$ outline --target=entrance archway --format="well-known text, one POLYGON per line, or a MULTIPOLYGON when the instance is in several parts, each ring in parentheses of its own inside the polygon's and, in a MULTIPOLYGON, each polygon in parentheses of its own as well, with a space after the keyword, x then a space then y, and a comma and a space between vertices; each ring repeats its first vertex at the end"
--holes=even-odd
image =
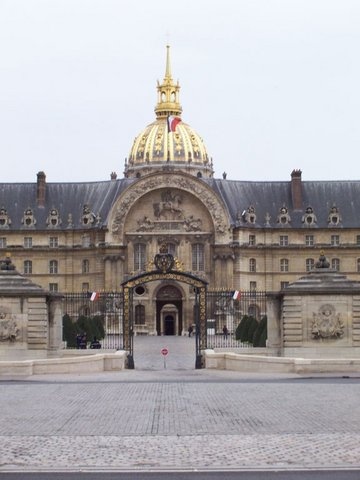
POLYGON ((182 335, 183 329, 183 321, 182 317, 183 311, 183 299, 182 293, 178 287, 173 284, 167 284, 160 287, 156 295, 156 329, 157 335, 182 335), (169 325, 172 324, 172 327, 169 325))
POLYGON ((160 251, 154 258, 154 265, 158 269, 140 274, 129 279, 122 284, 123 292, 123 348, 128 352, 127 361, 127 368, 131 369, 135 367, 134 361, 133 340, 133 327, 134 323, 133 314, 133 292, 135 288, 146 283, 156 281, 162 281, 169 285, 173 285, 175 282, 184 283, 191 286, 194 290, 195 295, 194 308, 194 318, 196 342, 196 351, 195 368, 204 368, 203 353, 207 347, 206 324, 206 302, 207 282, 201 278, 194 275, 173 269, 176 265, 173 257, 170 253, 160 251))

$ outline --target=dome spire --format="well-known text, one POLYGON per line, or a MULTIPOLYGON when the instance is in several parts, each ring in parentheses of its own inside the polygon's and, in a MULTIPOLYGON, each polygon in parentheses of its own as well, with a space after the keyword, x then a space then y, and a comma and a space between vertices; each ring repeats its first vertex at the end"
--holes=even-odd
POLYGON ((156 117, 159 119, 170 116, 170 115, 181 116, 182 108, 179 102, 179 93, 180 87, 179 82, 175 83, 172 77, 171 72, 170 51, 170 47, 171 46, 167 45, 165 76, 162 83, 158 82, 157 81, 158 102, 155 108, 156 117))

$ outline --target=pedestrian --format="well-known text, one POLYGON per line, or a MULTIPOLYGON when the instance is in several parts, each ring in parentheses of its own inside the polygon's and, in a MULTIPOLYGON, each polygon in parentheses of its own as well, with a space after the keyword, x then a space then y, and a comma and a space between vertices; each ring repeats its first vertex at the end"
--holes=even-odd
POLYGON ((193 332, 193 328, 192 325, 189 325, 188 332, 188 336, 191 337, 193 332))
POLYGON ((228 335, 229 331, 228 333, 228 329, 225 324, 223 328, 223 333, 224 339, 227 339, 228 335))

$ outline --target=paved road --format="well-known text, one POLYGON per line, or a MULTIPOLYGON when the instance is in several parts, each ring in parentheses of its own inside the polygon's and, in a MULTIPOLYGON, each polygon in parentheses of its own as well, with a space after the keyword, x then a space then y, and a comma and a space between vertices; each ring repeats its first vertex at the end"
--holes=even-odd
POLYGON ((270 375, 202 370, 194 370, 194 339, 163 337, 136 337, 135 342, 135 370, 112 373, 74 375, 40 376, 12 379, 2 377, 0 385, 0 471, 34 471, 101 470, 107 472, 117 471, 214 470, 239 470, 254 469, 279 470, 312 468, 351 469, 360 468, 360 380, 356 378, 303 378, 297 375, 270 375), (165 345, 169 350, 165 368, 160 351, 165 345))

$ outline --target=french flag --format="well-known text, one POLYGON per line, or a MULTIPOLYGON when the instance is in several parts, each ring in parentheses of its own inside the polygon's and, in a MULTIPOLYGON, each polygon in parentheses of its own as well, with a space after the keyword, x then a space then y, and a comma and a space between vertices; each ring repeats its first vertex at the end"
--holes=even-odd
POLYGON ((177 125, 181 122, 181 119, 178 117, 172 116, 168 116, 167 118, 168 128, 168 132, 175 132, 176 130, 177 125))
POLYGON ((96 301, 99 297, 99 292, 92 292, 92 293, 90 297, 90 301, 96 301))
POLYGON ((237 290, 235 290, 232 298, 234 299, 232 300, 239 300, 241 297, 241 292, 237 290))

